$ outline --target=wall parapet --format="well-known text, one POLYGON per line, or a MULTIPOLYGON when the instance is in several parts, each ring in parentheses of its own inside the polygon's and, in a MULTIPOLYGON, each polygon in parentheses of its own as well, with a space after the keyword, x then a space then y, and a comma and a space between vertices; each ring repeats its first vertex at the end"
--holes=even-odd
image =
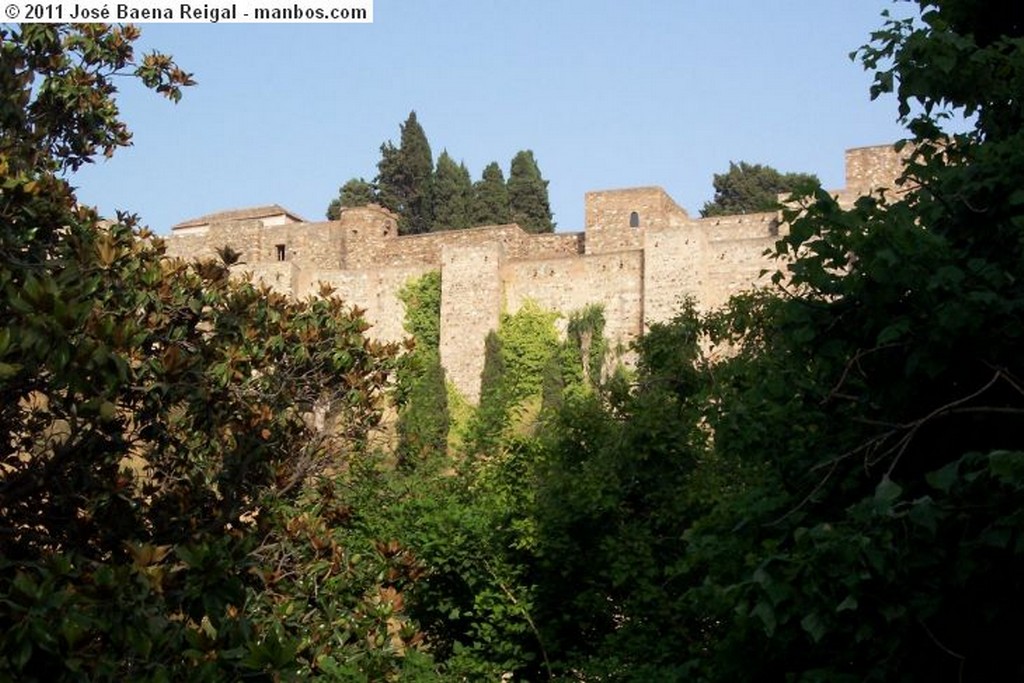
POLYGON ((781 216, 777 211, 726 216, 717 216, 698 219, 699 226, 708 230, 709 238, 714 241, 740 239, 757 239, 777 236, 780 232, 781 216))

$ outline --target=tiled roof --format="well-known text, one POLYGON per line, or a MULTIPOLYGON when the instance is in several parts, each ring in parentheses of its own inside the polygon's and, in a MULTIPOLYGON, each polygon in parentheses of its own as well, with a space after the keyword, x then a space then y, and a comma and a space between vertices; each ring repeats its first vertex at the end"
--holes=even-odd
POLYGON ((303 218, 277 204, 217 212, 175 224, 172 229, 193 227, 218 222, 258 219, 281 215, 286 216, 297 222, 307 222, 303 218))

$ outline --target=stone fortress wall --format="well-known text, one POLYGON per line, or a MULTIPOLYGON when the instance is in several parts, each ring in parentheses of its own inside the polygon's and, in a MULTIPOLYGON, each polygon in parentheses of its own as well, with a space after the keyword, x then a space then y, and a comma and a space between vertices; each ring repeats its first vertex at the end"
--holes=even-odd
MULTIPOLYGON (((628 349, 650 324, 671 320, 683 296, 691 296, 704 310, 724 303, 730 295, 766 282, 759 273, 773 266, 763 255, 785 229, 776 213, 738 215, 702 219, 691 217, 659 187, 647 187, 586 193, 584 232, 531 235, 512 224, 399 237, 396 216, 377 205, 345 209, 337 221, 309 223, 277 205, 211 215, 176 225, 167 241, 168 254, 185 258, 210 257, 225 244, 243 255, 235 270, 249 272, 276 290, 301 297, 318 293, 321 281, 334 287, 339 295, 364 310, 373 335, 386 341, 402 340, 404 311, 397 292, 410 280, 434 269, 442 271, 441 358, 449 380, 472 402, 478 401, 486 333, 497 328, 502 312, 514 313, 528 299, 565 315, 594 303, 603 305, 610 348, 628 349)), ((873 188, 892 187, 901 167, 900 158, 890 145, 852 149, 846 152, 846 187, 833 192, 845 204, 873 188)))

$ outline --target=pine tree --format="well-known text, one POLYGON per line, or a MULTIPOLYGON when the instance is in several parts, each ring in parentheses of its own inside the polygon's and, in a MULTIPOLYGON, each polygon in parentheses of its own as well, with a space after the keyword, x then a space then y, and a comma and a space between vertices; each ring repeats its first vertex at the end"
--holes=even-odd
POLYGON ((497 162, 493 162, 484 169, 481 180, 476 183, 473 188, 473 225, 488 225, 505 224, 511 222, 511 214, 509 204, 509 195, 502 170, 497 162))
POLYGON ((527 232, 534 233, 544 233, 553 232, 554 228, 547 190, 548 182, 543 179, 531 149, 517 152, 511 163, 509 179, 507 185, 511 215, 511 219, 527 232))
POLYGON ((759 164, 750 164, 742 161, 738 163, 730 162, 728 173, 714 175, 713 184, 715 191, 714 199, 705 203, 700 212, 702 217, 775 211, 779 208, 778 195, 792 192, 801 186, 821 184, 815 175, 800 173, 782 173, 771 167, 759 164))
POLYGON ((340 217, 342 207, 339 198, 335 198, 330 201, 325 213, 326 217, 329 221, 337 221, 340 217))
POLYGON ((447 151, 443 151, 438 160, 434 180, 434 231, 467 228, 473 223, 471 214, 473 189, 469 172, 464 164, 456 164, 447 151))
POLYGON ((371 183, 362 178, 353 178, 340 188, 340 198, 341 206, 345 208, 352 207, 359 207, 377 202, 375 189, 371 183))
POLYGON ((417 120, 416 114, 414 110, 401 126, 400 145, 397 149, 389 140, 381 146, 381 155, 376 182, 381 203, 399 215, 399 234, 413 234, 430 231, 433 219, 432 201, 433 169, 433 158, 425 132, 417 120))
POLYGON ((351 178, 339 190, 339 196, 331 201, 326 212, 328 220, 337 220, 340 216, 342 208, 358 207, 377 202, 376 192, 373 185, 362 178, 351 178))

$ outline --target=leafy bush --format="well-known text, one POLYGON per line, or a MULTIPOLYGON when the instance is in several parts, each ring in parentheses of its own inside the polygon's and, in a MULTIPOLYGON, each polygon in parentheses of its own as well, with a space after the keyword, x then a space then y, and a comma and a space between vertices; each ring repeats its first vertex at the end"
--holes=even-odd
POLYGON ((392 371, 395 349, 365 339, 366 323, 335 297, 293 301, 246 281, 233 280, 225 263, 172 261, 164 256, 161 243, 126 214, 109 223, 80 205, 61 174, 129 142, 127 130, 117 117, 114 82, 127 71, 174 100, 192 79, 165 56, 150 53, 137 64, 131 47, 139 32, 132 27, 30 25, 1 31, 0 71, 6 83, 0 107, 0 167, 4 168, 0 208, 6 226, 0 233, 0 585, 0 678, 22 680, 211 680, 292 677, 302 672, 392 680, 416 659, 416 629, 402 616, 400 584, 416 577, 390 549, 360 564, 344 553, 326 526, 337 510, 308 493, 307 485, 350 464, 379 418, 380 402, 392 371), (323 583, 323 600, 309 603, 307 589, 317 594, 323 583), (338 611, 345 611, 348 631, 338 629, 338 611), (377 579, 385 567, 403 578, 377 579))

